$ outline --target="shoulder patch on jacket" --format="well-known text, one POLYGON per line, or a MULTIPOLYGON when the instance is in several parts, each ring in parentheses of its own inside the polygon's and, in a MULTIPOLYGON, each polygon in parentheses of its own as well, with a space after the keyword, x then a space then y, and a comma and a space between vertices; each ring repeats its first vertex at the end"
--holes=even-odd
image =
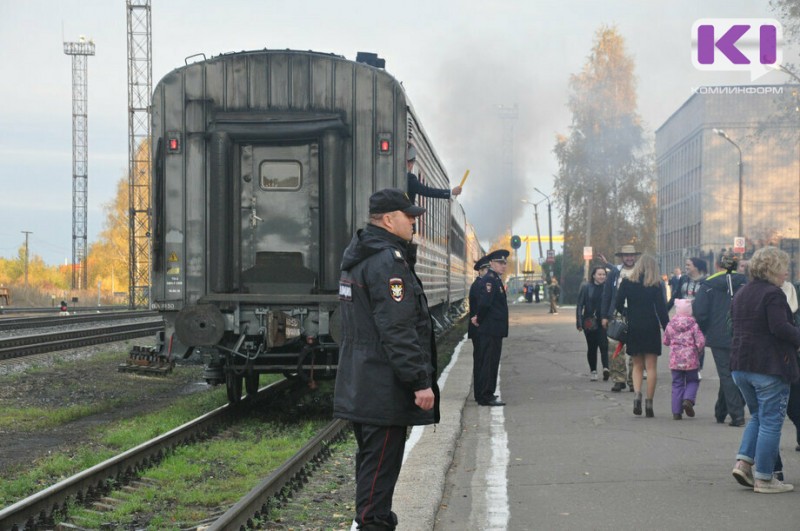
POLYGON ((339 300, 348 302, 352 301, 352 285, 348 282, 340 281, 339 288, 339 300))
POLYGON ((389 278, 389 284, 390 292, 392 299, 396 302, 401 302, 404 297, 404 283, 402 278, 397 277, 389 278))

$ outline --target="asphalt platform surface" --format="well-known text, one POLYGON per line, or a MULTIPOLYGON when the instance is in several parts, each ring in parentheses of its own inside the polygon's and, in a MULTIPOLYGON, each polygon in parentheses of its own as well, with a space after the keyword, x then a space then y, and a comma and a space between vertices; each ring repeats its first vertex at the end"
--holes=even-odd
POLYGON ((800 452, 795 452, 794 427, 787 418, 780 443, 787 483, 796 482, 797 491, 783 494, 756 494, 738 484, 730 474, 744 429, 716 423, 713 411, 719 385, 712 356, 708 348, 694 418, 673 419, 670 407, 671 381, 666 347, 659 360, 653 418, 632 415, 633 392, 612 393, 612 382, 590 381, 584 336, 575 327, 574 307, 563 307, 551 315, 546 304, 510 304, 510 335, 504 342, 500 371, 499 393, 507 405, 501 408, 477 406, 472 397, 472 344, 467 340, 444 376, 441 424, 414 430, 393 502, 402 530, 629 530, 638 529, 800 530, 800 452))

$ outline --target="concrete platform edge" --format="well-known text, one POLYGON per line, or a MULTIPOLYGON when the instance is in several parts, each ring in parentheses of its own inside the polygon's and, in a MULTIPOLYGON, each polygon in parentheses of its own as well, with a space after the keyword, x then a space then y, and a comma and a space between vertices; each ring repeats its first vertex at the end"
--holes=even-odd
POLYGON ((444 491, 446 476, 454 457, 456 445, 462 431, 462 413, 472 385, 472 344, 465 340, 457 358, 450 368, 441 396, 441 419, 439 425, 425 426, 418 441, 409 454, 402 468, 393 499, 393 511, 397 514, 399 522, 397 530, 416 530, 433 529, 444 491))

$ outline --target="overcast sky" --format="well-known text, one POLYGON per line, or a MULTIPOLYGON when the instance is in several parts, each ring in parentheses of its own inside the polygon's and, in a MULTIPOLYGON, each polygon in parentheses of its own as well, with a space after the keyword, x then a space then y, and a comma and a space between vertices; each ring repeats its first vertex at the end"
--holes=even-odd
MULTIPOLYGON (((518 199, 540 200, 534 186, 549 194, 557 166, 552 150, 557 133, 567 133, 571 118, 566 106, 569 75, 580 71, 591 49, 595 32, 603 24, 617 26, 636 65, 639 111, 650 136, 700 85, 749 84, 748 73, 696 71, 691 61, 691 28, 698 18, 776 18, 765 2, 754 0, 675 0, 659 2, 632 0, 576 1, 511 0, 507 1, 409 0, 402 2, 235 0, 152 0, 153 84, 189 56, 268 48, 287 48, 336 53, 353 60, 357 51, 372 51, 386 59, 386 69, 402 82, 452 180, 458 180, 468 167, 471 171, 461 201, 484 242, 511 225, 517 234, 535 234, 532 209, 518 199), (518 154, 514 181, 498 180, 501 125, 495 106, 518 104, 514 146, 518 154)), ((0 44, 5 72, 0 87, 0 257, 14 257, 25 239, 21 231, 30 231, 31 253, 41 256, 48 264, 63 263, 71 257, 72 211, 71 188, 71 58, 63 54, 63 40, 76 41, 82 35, 95 40, 96 55, 88 59, 88 231, 90 245, 105 222, 102 207, 112 199, 117 181, 127 173, 126 9, 124 0, 0 0, 0 44)), ((783 83, 784 75, 773 71, 756 83, 783 83)), ((547 231, 546 208, 540 208, 540 229, 547 231)), ((559 234, 561 223, 554 211, 553 232, 559 234)))

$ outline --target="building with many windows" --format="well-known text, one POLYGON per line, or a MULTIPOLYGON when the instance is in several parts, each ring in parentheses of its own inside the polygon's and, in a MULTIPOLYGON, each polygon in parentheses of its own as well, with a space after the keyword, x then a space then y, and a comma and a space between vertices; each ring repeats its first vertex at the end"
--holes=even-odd
POLYGON ((797 280, 800 275, 798 245, 800 230, 800 107, 799 85, 748 85, 739 86, 701 87, 657 129, 655 142, 658 190, 658 241, 661 271, 683 266, 686 258, 696 256, 708 260, 710 272, 714 270, 713 263, 723 249, 732 249, 736 235, 746 238, 746 257, 763 245, 777 245, 792 255, 792 279, 797 280), (737 234, 739 214, 740 150, 741 154, 742 220, 743 234, 737 234))

